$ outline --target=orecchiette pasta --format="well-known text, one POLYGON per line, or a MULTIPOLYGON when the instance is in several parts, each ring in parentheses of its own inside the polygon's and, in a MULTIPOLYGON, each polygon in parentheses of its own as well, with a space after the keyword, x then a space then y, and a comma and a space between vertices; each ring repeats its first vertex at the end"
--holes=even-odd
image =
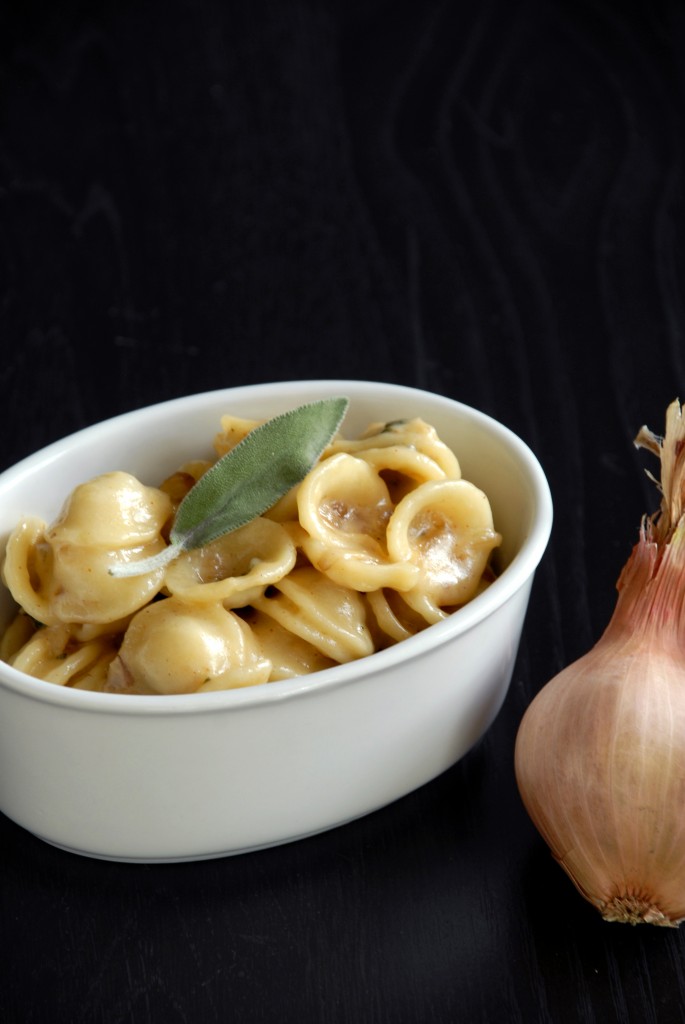
POLYGON ((214 438, 214 449, 220 457, 233 448, 253 429, 258 426, 260 421, 243 418, 227 414, 221 417, 220 425, 221 429, 214 438))
POLYGON ((183 693, 247 686, 268 681, 271 664, 261 653, 245 623, 234 613, 218 602, 190 605, 175 597, 166 600, 154 602, 135 615, 125 632, 119 653, 110 673, 110 688, 162 694, 183 693))
POLYGON ((286 629, 309 643, 323 654, 341 663, 374 653, 370 634, 365 624, 364 607, 359 594, 349 587, 341 586, 313 567, 302 567, 295 570, 252 603, 255 608, 272 618, 286 629))
POLYGON ((278 622, 271 616, 256 610, 246 611, 245 618, 262 651, 272 664, 270 680, 291 678, 312 673, 336 665, 336 660, 325 655, 313 645, 278 622))
MULTIPOLYGON (((203 547, 181 553, 166 566, 140 575, 120 577, 109 572, 114 565, 141 559, 165 549, 179 502, 213 463, 202 460, 186 464, 157 486, 144 484, 125 472, 108 472, 75 488, 53 524, 28 516, 18 523, 7 542, 1 574, 19 609, 0 640, 0 657, 24 672, 59 685, 122 694, 183 694, 256 685, 314 672, 363 657, 404 640, 453 613, 493 581, 492 554, 500 542, 487 496, 462 476, 458 458, 423 419, 371 425, 359 438, 336 437, 303 481, 260 517, 203 547)), ((236 446, 260 421, 226 415, 213 442, 217 458, 236 446)))
POLYGON ((340 452, 323 460, 308 475, 298 489, 297 502, 300 522, 306 534, 302 548, 312 564, 342 585, 348 585, 359 591, 367 591, 386 586, 401 590, 411 589, 418 576, 417 568, 409 559, 395 560, 389 556, 386 543, 387 526, 393 511, 393 504, 386 484, 378 472, 365 460, 340 452))
POLYGON ((56 520, 49 526, 34 517, 23 520, 12 533, 7 544, 4 566, 4 580, 18 604, 39 622, 49 625, 60 623, 112 622, 139 609, 152 599, 163 584, 163 570, 124 579, 115 579, 109 571, 115 562, 136 560, 161 550, 166 545, 160 533, 171 511, 170 498, 159 489, 142 485, 131 474, 112 472, 78 486, 70 496, 56 520))
POLYGON ((387 538, 389 554, 399 561, 408 561, 419 568, 420 577, 417 583, 403 594, 404 600, 430 622, 436 622, 448 615, 447 609, 464 604, 473 597, 480 583, 491 552, 501 539, 494 529, 489 502, 485 494, 468 481, 460 480, 424 482, 403 498, 396 507, 388 523, 387 538))
POLYGON ((399 446, 419 452, 436 462, 447 477, 456 479, 461 476, 460 466, 456 455, 439 437, 434 427, 421 419, 417 418, 410 420, 400 420, 384 424, 371 424, 360 438, 352 440, 342 438, 332 443, 330 450, 332 454, 341 451, 354 454, 373 448, 399 446))
POLYGON ((116 647, 112 637, 107 635, 76 643, 68 625, 48 626, 36 631, 31 638, 22 648, 13 661, 14 666, 24 672, 58 684, 64 684, 78 677, 92 677, 94 673, 104 680, 110 661, 116 654, 116 647))
POLYGON ((165 578, 165 585, 169 592, 192 604, 202 604, 219 600, 228 608, 242 608, 254 603, 269 585, 277 582, 290 572, 296 562, 296 548, 286 529, 278 523, 262 517, 202 548, 183 553, 168 567, 165 578))

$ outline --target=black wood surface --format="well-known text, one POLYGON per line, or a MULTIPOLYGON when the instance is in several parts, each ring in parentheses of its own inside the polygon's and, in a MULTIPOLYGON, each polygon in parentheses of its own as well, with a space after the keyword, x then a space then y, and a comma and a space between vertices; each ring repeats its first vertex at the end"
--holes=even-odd
POLYGON ((553 862, 519 803, 512 767, 514 737, 524 708, 547 679, 595 642, 613 609, 616 577, 656 496, 631 441, 643 422, 660 431, 667 403, 683 395, 685 310, 685 10, 680 3, 394 1, 121 2, 0 6, 0 456, 2 468, 52 440, 109 415, 186 393, 259 381, 322 377, 380 379, 421 386, 478 406, 518 432, 535 450, 551 480, 556 516, 552 543, 539 570, 512 686, 503 710, 485 738, 454 769, 396 804, 338 830, 281 848, 199 864, 148 866, 109 864, 59 852, 0 818, 0 1000, 3 1021, 105 1024, 270 1022, 494 1022, 668 1022, 685 1020, 684 932, 604 923, 553 862))

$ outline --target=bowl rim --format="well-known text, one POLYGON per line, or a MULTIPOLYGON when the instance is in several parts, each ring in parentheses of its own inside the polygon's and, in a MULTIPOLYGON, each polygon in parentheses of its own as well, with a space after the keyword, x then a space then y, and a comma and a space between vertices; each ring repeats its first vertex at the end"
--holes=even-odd
POLYGON ((525 471, 533 491, 534 513, 528 534, 505 570, 489 587, 448 618, 395 645, 365 657, 306 675, 247 687, 211 692, 159 696, 112 694, 71 689, 29 676, 0 661, 0 687, 34 700, 76 710, 124 715, 203 714, 272 704, 369 678, 400 663, 407 663, 473 629, 504 605, 531 579, 548 545, 553 519, 553 503, 547 478, 535 454, 517 434, 492 416, 462 402, 428 390, 390 382, 332 378, 268 382, 191 393, 120 413, 75 431, 52 442, 0 472, 0 493, 19 484, 23 477, 73 451, 74 445, 89 442, 134 419, 143 427, 146 421, 199 407, 203 402, 250 397, 284 397, 294 391, 302 402, 326 395, 355 393, 349 397, 372 397, 380 391, 431 402, 449 412, 459 412, 508 448, 525 471))

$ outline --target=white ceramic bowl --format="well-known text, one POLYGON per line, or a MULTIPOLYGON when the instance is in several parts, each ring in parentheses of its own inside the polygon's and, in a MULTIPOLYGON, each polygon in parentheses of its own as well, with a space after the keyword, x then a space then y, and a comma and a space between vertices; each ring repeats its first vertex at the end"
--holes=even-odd
MULTIPOLYGON (((51 844, 83 854, 114 860, 159 862, 217 857, 285 842, 337 826, 388 804, 434 778, 462 757, 489 727, 503 702, 511 677, 534 573, 548 541, 552 519, 551 497, 543 472, 529 448, 506 428, 477 411, 434 394, 389 384, 353 381, 308 381, 259 385, 194 395, 116 417, 58 441, 0 475, 0 545, 20 516, 33 513, 51 521, 73 486, 103 471, 123 468, 154 484, 185 460, 207 453, 223 412, 264 419, 315 398, 344 394, 351 399, 344 432, 364 429, 368 422, 422 416, 458 454, 463 474, 489 495, 497 528, 503 535, 501 576, 481 595, 448 619, 385 651, 305 677, 230 691, 162 697, 127 696, 72 690, 34 679, 0 662, 0 811, 51 844)), ((3 587, 0 627, 10 618, 11 604, 3 587)))

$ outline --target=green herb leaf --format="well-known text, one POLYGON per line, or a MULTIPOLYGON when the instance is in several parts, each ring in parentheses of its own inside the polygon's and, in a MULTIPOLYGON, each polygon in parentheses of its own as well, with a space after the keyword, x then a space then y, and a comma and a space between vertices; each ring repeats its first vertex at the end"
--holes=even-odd
POLYGON ((308 403, 275 417, 254 429, 236 446, 215 463, 190 490, 178 508, 168 547, 150 558, 120 564, 111 568, 111 574, 119 577, 144 574, 165 566, 182 552, 204 546, 246 524, 265 512, 306 476, 339 429, 349 404, 347 397, 336 397, 308 403))

